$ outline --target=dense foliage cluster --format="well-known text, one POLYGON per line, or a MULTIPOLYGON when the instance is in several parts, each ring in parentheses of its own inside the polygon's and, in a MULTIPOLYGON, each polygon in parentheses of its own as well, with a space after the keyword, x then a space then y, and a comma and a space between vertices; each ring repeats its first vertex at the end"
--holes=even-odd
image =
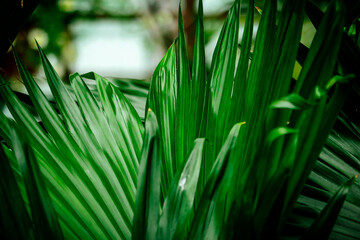
MULTIPOLYGON (((15 52, 15 60, 33 106, 23 104, 1 76, 0 91, 12 115, 13 120, 0 113, 0 134, 5 141, 0 148, 1 160, 1 234, 10 239, 271 239, 281 238, 328 239, 352 185, 358 191, 349 195, 339 229, 332 232, 332 238, 350 239, 359 237, 359 183, 355 180, 360 168, 357 144, 349 146, 344 157, 337 159, 336 146, 350 142, 331 136, 321 157, 321 161, 316 162, 343 105, 353 87, 358 73, 352 67, 358 63, 357 48, 348 36, 343 34, 347 9, 341 1, 333 1, 324 14, 303 0, 285 1, 279 13, 276 0, 266 1, 253 48, 254 1, 250 0, 240 46, 238 42, 239 30, 240 1, 235 0, 221 31, 212 59, 211 68, 207 71, 205 61, 202 0, 199 4, 193 61, 190 65, 187 55, 181 12, 179 7, 179 36, 156 68, 149 89, 144 126, 137 112, 118 87, 108 80, 94 73, 82 75, 76 73, 70 76, 71 88, 61 81, 40 47, 39 51, 45 73, 56 103, 48 101, 15 52), (309 49, 300 43, 305 10, 318 30, 309 49), (297 79, 291 78, 296 60, 303 66, 297 79), (90 90, 84 79, 96 82, 96 90, 90 90)), ((339 118, 359 140, 359 125, 350 125, 344 111, 339 118)))

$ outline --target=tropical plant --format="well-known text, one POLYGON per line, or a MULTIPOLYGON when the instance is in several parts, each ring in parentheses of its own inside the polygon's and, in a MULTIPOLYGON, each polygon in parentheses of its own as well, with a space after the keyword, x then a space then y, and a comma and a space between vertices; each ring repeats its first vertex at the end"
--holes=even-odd
POLYGON ((250 0, 238 59, 238 43, 240 2, 236 0, 230 10, 219 37, 208 73, 205 64, 202 0, 199 4, 193 63, 190 71, 180 7, 179 12, 179 36, 154 71, 147 100, 145 127, 135 109, 119 89, 108 80, 94 73, 82 75, 76 73, 70 76, 71 90, 63 84, 39 46, 39 51, 47 79, 55 100, 55 105, 47 100, 15 52, 17 66, 38 116, 34 116, 10 89, 2 77, 0 91, 12 115, 13 120, 0 113, 0 134, 5 141, 0 149, 1 159, 1 235, 10 239, 166 239, 268 239, 281 238, 326 239, 330 234, 351 186, 355 182, 357 192, 352 192, 340 227, 352 227, 350 234, 342 228, 330 236, 341 239, 358 237, 359 185, 355 178, 359 171, 358 145, 350 145, 359 140, 359 125, 350 125, 345 110, 339 119, 351 132, 342 133, 337 123, 319 162, 316 161, 343 104, 352 87, 356 72, 345 64, 358 59, 352 44, 343 34, 346 10, 342 1, 333 1, 319 23, 310 50, 300 44, 301 28, 305 15, 305 0, 285 1, 279 15, 276 1, 266 0, 252 53, 254 1, 250 0), (299 77, 295 80, 292 75, 296 59, 302 66, 299 77), (85 78, 96 81, 97 92, 90 91, 85 78), (338 155, 343 146, 348 146, 345 156, 338 155))

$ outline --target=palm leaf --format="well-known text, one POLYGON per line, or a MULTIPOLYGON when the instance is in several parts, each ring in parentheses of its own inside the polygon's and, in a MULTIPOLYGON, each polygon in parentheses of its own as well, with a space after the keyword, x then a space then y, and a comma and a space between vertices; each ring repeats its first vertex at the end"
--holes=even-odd
POLYGON ((38 164, 35 159, 34 154, 29 146, 21 142, 18 133, 13 129, 11 133, 13 141, 13 148, 19 164, 20 173, 26 183, 26 190, 31 210, 31 216, 35 226, 34 229, 36 239, 62 239, 63 235, 54 209, 48 192, 47 191, 44 180, 41 174, 38 164))
POLYGON ((307 239, 310 237, 320 239, 328 239, 339 213, 351 186, 355 178, 351 178, 346 182, 337 190, 335 194, 330 200, 309 228, 305 235, 303 235, 303 239, 307 239))
MULTIPOLYGON (((36 85, 19 58, 16 58, 21 74, 35 107, 42 119, 46 132, 38 124, 10 90, 6 87, 1 88, 2 93, 6 98, 7 104, 17 107, 10 107, 13 116, 22 127, 29 135, 29 142, 35 149, 36 155, 53 199, 55 208, 61 220, 66 223, 70 233, 81 238, 117 237, 126 238, 130 236, 135 198, 135 186, 137 178, 138 158, 142 142, 142 126, 139 118, 130 104, 119 92, 109 92, 109 97, 117 100, 114 104, 114 109, 105 109, 114 111, 113 116, 123 108, 129 111, 127 121, 121 123, 127 126, 114 128, 99 108, 98 103, 87 89, 80 77, 75 75, 73 82, 75 92, 79 105, 69 93, 40 49, 40 53, 44 64, 45 71, 62 117, 62 120, 36 85), (122 153, 119 148, 115 148, 117 141, 124 141, 125 138, 129 147, 122 153), (126 152, 133 158, 123 159, 126 152), (107 131, 107 135, 100 134, 100 130, 107 131), (84 109, 94 111, 89 115, 84 109), (138 154, 131 154, 137 150, 138 154), (101 128, 97 128, 100 122, 101 128), (68 186, 64 190, 63 186, 68 186)), ((105 86, 103 82, 107 80, 101 78, 97 81, 105 86)))

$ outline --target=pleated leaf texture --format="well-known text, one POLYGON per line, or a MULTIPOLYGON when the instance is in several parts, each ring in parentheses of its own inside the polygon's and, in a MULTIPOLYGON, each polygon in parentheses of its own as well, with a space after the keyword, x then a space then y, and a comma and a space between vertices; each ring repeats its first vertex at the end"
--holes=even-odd
MULTIPOLYGON (((179 6, 179 35, 154 71, 148 93, 144 116, 138 116, 144 111, 138 98, 129 98, 129 88, 124 87, 127 96, 111 81, 95 73, 80 74, 76 73, 70 76, 71 87, 63 83, 40 47, 39 51, 46 77, 55 101, 49 102, 14 50, 16 64, 32 103, 30 107, 19 99, 0 76, 0 93, 11 113, 12 119, 0 112, 1 158, 1 227, 0 236, 6 239, 283 239, 356 239, 360 237, 360 192, 357 177, 360 168, 359 151, 359 125, 351 123, 345 111, 337 116, 359 77, 351 68, 342 67, 346 61, 357 61, 351 48, 344 48, 343 32, 347 8, 342 1, 331 1, 325 13, 319 13, 316 33, 309 50, 300 43, 303 22, 309 7, 304 0, 285 1, 279 13, 276 0, 266 0, 257 32, 253 37, 255 1, 247 1, 248 8, 244 28, 240 28, 240 0, 234 0, 220 33, 213 55, 210 69, 206 68, 205 41, 202 1, 200 0, 196 25, 193 62, 188 60, 181 10, 179 6), (292 78, 296 60, 302 65, 298 79, 292 78), (88 81, 96 84, 95 90, 89 88, 88 81), (243 29, 242 39, 238 39, 239 29, 243 29), (337 118, 337 123, 328 138, 337 118)), ((133 96, 144 96, 141 91, 133 96)))

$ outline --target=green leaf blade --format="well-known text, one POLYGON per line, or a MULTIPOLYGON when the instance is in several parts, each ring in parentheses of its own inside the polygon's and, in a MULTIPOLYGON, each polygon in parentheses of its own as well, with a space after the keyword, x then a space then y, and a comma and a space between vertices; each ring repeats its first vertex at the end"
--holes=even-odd
POLYGON ((224 220, 229 212, 227 207, 228 201, 231 203, 231 193, 230 188, 235 186, 234 183, 235 172, 234 165, 236 161, 232 155, 239 135, 240 128, 243 123, 239 123, 234 126, 230 132, 215 162, 207 181, 204 189, 190 229, 189 238, 192 239, 202 239, 213 238, 215 239, 219 237, 223 229, 224 220), (226 200, 228 196, 230 200, 226 200))
POLYGON ((30 204, 32 218, 35 228, 35 235, 37 239, 62 239, 63 235, 51 200, 38 165, 34 158, 34 154, 29 146, 20 141, 19 134, 12 129, 12 136, 14 151, 19 163, 20 172, 24 179, 30 204))
POLYGON ((189 223, 189 219, 194 209, 194 202, 197 185, 199 178, 201 163, 203 160, 203 150, 205 142, 205 139, 196 139, 194 145, 182 172, 173 182, 169 190, 169 194, 165 201, 161 217, 159 223, 158 238, 163 239, 182 239, 186 238, 187 227, 189 223))
POLYGON ((234 85, 231 100, 231 105, 230 109, 233 114, 230 114, 226 129, 228 129, 237 122, 242 121, 242 113, 244 110, 244 104, 246 92, 248 70, 250 62, 251 46, 253 38, 254 18, 254 0, 249 0, 249 3, 246 16, 246 20, 241 43, 241 52, 239 61, 237 66, 236 73, 234 81, 234 85))
POLYGON ((160 210, 161 161, 163 156, 162 149, 160 142, 160 138, 158 125, 155 114, 150 110, 148 110, 148 114, 146 122, 145 131, 144 142, 141 159, 136 201, 132 232, 132 239, 156 239, 156 233, 160 210))
POLYGON ((32 226, 32 224, 19 188, 16 181, 13 171, 10 165, 10 161, 5 154, 3 147, 4 146, 0 146, 0 165, 1 176, 0 187, 0 205, 2 210, 1 215, 1 221, 0 221, 3 233, 4 236, 10 239, 34 239, 34 232, 32 226))
POLYGON ((221 31, 213 56, 210 73, 210 81, 209 85, 210 91, 208 98, 208 115, 206 121, 206 137, 209 141, 208 153, 206 159, 207 159, 204 171, 205 177, 209 174, 213 163, 228 133, 224 129, 226 126, 230 111, 231 94, 233 85, 238 39, 239 13, 240 4, 238 0, 236 0, 230 10, 221 31))
POLYGON ((176 59, 175 44, 171 45, 166 54, 154 71, 150 88, 147 105, 155 114, 158 121, 161 137, 161 142, 164 153, 164 156, 162 164, 162 193, 165 199, 167 191, 174 175, 175 163, 175 141, 176 137, 175 126, 176 104, 178 93, 176 66, 176 59))
POLYGON ((192 68, 191 91, 191 97, 190 112, 189 116, 193 116, 194 120, 194 124, 190 125, 189 133, 191 132, 195 132, 195 137, 203 137, 204 135, 203 131, 205 123, 205 120, 207 108, 207 97, 209 93, 209 85, 206 76, 205 53, 205 42, 203 16, 203 4, 202 0, 199 1, 198 10, 196 23, 195 42, 192 68), (192 125, 194 127, 191 129, 192 125))
POLYGON ((174 168, 174 174, 178 170, 182 169, 185 159, 184 159, 187 154, 190 145, 194 139, 195 132, 191 127, 192 123, 186 119, 186 116, 189 115, 189 109, 191 93, 190 90, 190 71, 188 59, 187 54, 185 36, 182 15, 181 8, 181 4, 179 4, 178 27, 179 34, 178 39, 177 64, 177 91, 176 108, 175 137, 175 157, 173 164, 174 168))

